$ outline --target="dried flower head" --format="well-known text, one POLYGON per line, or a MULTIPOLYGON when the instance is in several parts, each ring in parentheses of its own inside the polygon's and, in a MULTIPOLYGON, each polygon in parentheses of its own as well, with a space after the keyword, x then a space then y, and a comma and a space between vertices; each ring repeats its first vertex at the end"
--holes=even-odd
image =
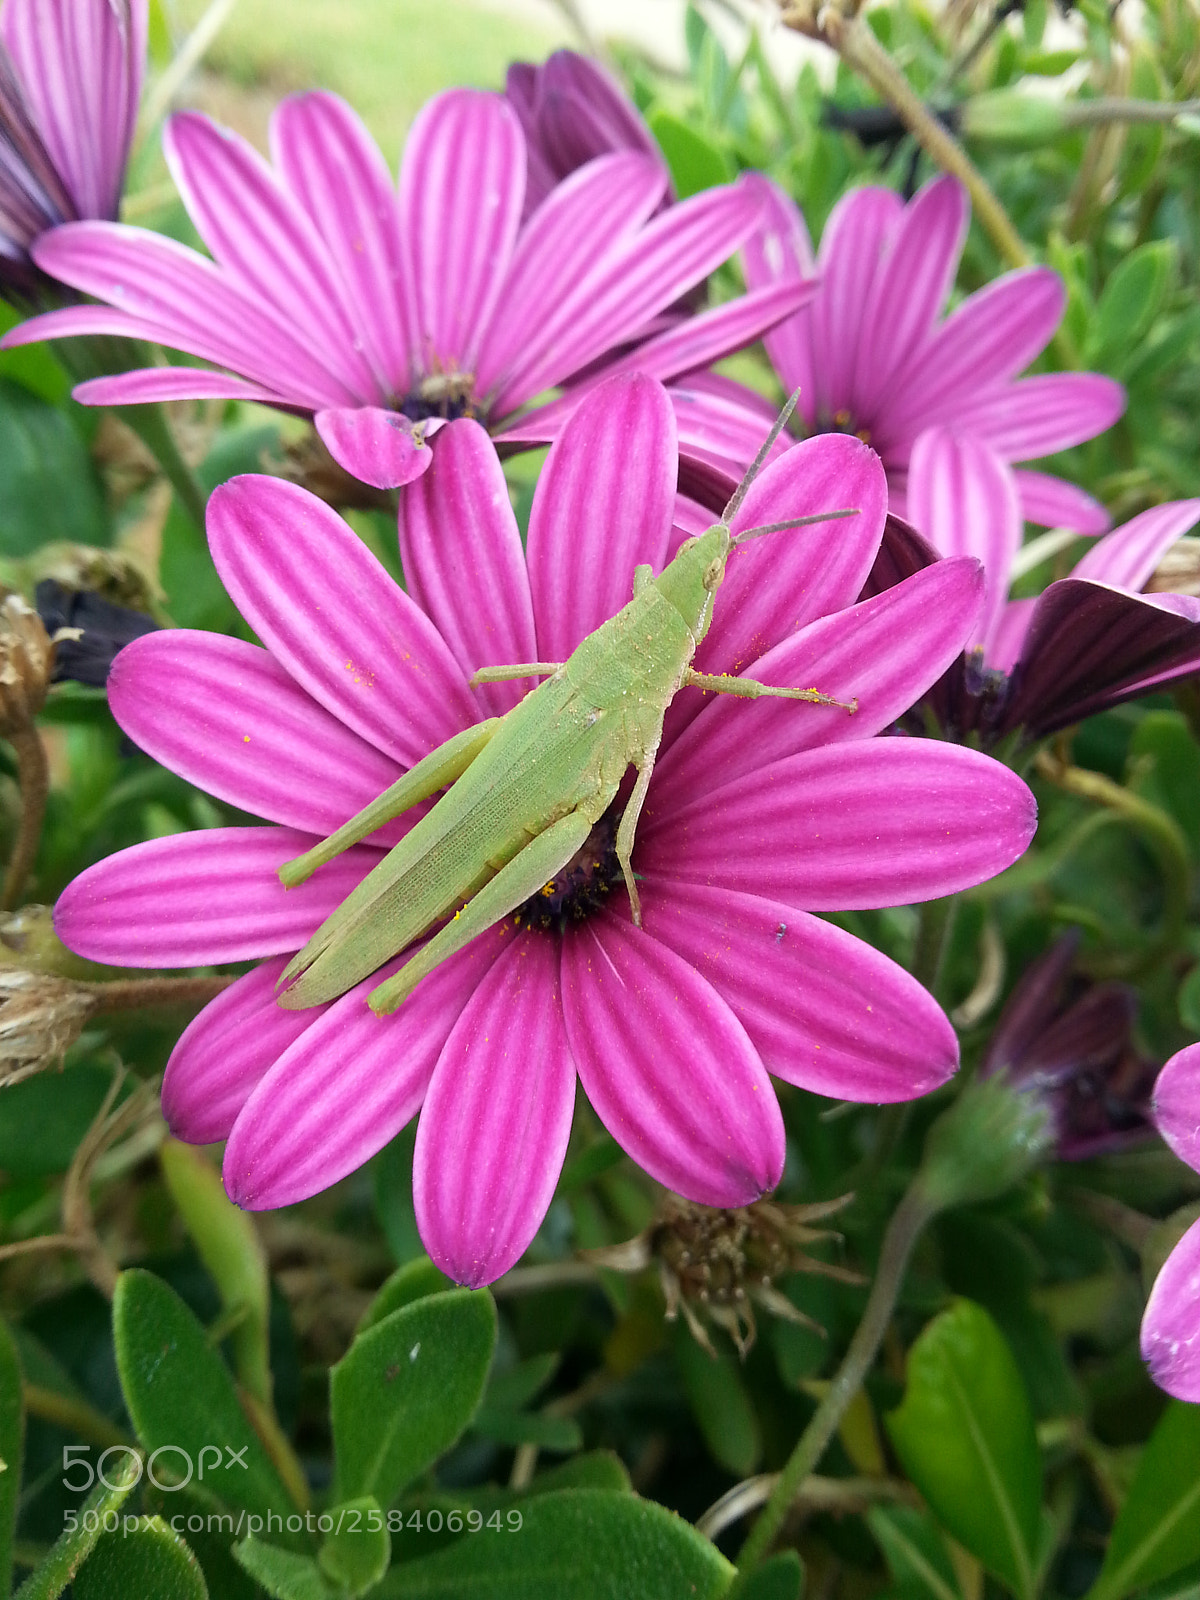
POLYGON ((0 604, 0 732, 6 734, 28 725, 44 704, 54 664, 54 645, 37 611, 18 595, 9 593, 0 604))
POLYGON ((695 1340, 716 1356, 701 1315, 728 1332, 743 1359, 753 1345, 757 1331, 753 1303, 792 1322, 823 1331, 776 1287, 776 1279, 795 1272, 812 1272, 857 1285, 864 1280, 856 1273, 808 1254, 809 1245, 840 1237, 833 1231, 810 1226, 846 1208, 853 1195, 805 1206, 764 1200, 734 1209, 712 1209, 667 1193, 652 1224, 637 1237, 621 1245, 582 1252, 589 1260, 621 1271, 638 1272, 657 1262, 669 1321, 681 1311, 695 1340))
POLYGON ((81 1033, 94 1006, 93 996, 80 986, 56 977, 16 968, 0 968, 0 1087, 17 1083, 59 1062, 81 1033))

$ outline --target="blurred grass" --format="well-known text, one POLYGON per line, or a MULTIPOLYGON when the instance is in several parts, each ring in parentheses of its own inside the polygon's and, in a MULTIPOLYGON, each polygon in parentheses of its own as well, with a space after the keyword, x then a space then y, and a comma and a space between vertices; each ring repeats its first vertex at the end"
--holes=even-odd
MULTIPOLYGON (((510 59, 542 59, 553 49, 570 41, 568 29, 547 6, 544 27, 527 17, 519 6, 510 17, 498 6, 482 6, 465 0, 351 0, 239 0, 206 58, 206 73, 181 96, 233 124, 260 145, 271 105, 286 93, 318 86, 336 91, 352 102, 377 138, 394 169, 406 131, 420 105, 434 93, 453 84, 499 89, 510 59)), ((160 0, 177 43, 204 14, 209 0, 160 0)))

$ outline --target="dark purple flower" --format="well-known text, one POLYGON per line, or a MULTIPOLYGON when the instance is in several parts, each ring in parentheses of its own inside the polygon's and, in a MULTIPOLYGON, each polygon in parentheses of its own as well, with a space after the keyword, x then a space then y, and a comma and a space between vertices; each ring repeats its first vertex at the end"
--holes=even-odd
POLYGON ((35 300, 45 281, 31 260, 31 248, 44 232, 70 220, 116 218, 139 104, 146 52, 147 0, 6 0, 0 15, 0 292, 13 293, 22 301, 35 300))

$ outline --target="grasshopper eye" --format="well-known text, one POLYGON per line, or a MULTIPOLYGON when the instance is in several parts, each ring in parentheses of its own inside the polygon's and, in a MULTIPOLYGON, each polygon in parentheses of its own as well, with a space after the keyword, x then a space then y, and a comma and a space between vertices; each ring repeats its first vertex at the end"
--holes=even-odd
POLYGON ((705 571, 702 581, 704 589, 711 592, 719 586, 724 576, 725 566, 724 560, 718 558, 711 562, 705 571))

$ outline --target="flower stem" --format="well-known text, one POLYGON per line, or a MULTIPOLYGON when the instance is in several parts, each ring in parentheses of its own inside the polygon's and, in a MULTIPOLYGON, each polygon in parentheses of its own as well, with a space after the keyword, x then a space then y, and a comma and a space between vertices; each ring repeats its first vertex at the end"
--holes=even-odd
POLYGON ((27 1413, 53 1424, 100 1448, 121 1448, 136 1450, 135 1442, 103 1414, 82 1399, 26 1382, 21 1389, 27 1413))
POLYGON ((922 903, 919 908, 919 921, 914 950, 912 970, 914 978, 935 995, 949 941, 957 902, 955 895, 922 903))
POLYGON ((782 19, 785 25, 828 44, 887 101, 934 162, 961 181, 970 195, 974 212, 1003 259, 1013 268, 1030 265, 1031 256, 1001 203, 960 144, 913 90, 905 75, 857 11, 857 0, 837 0, 831 4, 819 4, 817 0, 784 0, 782 19))
POLYGON ((16 753, 21 799, 21 814, 13 850, 5 878, 2 900, 4 910, 11 910, 18 904, 27 878, 36 858, 49 788, 49 770, 45 749, 37 729, 31 723, 10 732, 7 736, 16 753))
POLYGON ((923 1228, 939 1208, 926 1194, 918 1177, 909 1188, 892 1217, 884 1237, 878 1266, 864 1313, 840 1366, 782 1471, 738 1558, 739 1571, 746 1574, 760 1564, 770 1549, 801 1486, 817 1466, 846 1411, 871 1368, 890 1321, 911 1253, 923 1228))
POLYGON ((236 980, 232 976, 161 977, 82 983, 77 986, 93 997, 93 1015, 103 1015, 150 1006, 206 1004, 236 980))

